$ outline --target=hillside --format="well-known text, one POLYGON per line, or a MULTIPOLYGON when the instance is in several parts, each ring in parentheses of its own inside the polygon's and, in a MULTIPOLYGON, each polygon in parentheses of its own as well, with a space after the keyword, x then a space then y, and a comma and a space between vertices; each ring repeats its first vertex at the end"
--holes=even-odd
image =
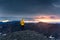
MULTIPOLYGON (((56 24, 48 23, 38 22, 40 23, 25 23, 24 30, 27 30, 36 31, 36 32, 44 34, 46 36, 54 35, 52 36, 57 37, 59 37, 60 35, 60 24, 56 24)), ((19 31, 22 31, 22 29, 19 21, 10 21, 12 22, 8 22, 4 23, 0 22, 0 33, 5 34, 11 33, 19 31)))
POLYGON ((43 35, 33 31, 26 30, 24 31, 14 32, 10 34, 9 34, 3 38, 1 39, 4 40, 48 40, 46 36, 43 35))

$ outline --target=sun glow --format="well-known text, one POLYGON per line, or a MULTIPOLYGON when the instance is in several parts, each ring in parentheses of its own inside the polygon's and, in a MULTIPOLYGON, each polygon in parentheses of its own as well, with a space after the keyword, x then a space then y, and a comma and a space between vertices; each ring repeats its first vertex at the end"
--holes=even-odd
POLYGON ((60 22, 60 18, 56 16, 37 16, 33 19, 36 21, 40 22, 44 22, 51 23, 49 22, 55 23, 56 22, 60 22))
POLYGON ((46 23, 55 22, 60 22, 60 19, 35 19, 36 21, 41 22, 48 22, 46 23))
POLYGON ((23 22, 28 23, 36 23, 41 22, 52 23, 60 23, 60 18, 58 16, 52 15, 54 16, 50 15, 46 15, 48 16, 43 15, 43 17, 42 15, 39 16, 35 16, 32 21, 31 19, 30 21, 28 20, 23 22))

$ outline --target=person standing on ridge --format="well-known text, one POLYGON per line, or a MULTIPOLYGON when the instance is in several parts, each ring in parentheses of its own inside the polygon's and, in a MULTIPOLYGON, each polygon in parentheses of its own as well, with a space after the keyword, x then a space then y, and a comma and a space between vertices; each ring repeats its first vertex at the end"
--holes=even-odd
POLYGON ((20 20, 21 29, 24 30, 24 25, 25 25, 23 17, 21 21, 20 20))

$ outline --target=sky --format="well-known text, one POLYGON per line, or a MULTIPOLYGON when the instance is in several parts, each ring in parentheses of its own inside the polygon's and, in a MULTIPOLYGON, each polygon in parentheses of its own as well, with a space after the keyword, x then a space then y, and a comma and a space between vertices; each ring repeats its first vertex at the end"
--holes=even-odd
POLYGON ((0 0, 0 17, 32 17, 33 16, 45 14, 46 15, 60 15, 60 0, 0 0))

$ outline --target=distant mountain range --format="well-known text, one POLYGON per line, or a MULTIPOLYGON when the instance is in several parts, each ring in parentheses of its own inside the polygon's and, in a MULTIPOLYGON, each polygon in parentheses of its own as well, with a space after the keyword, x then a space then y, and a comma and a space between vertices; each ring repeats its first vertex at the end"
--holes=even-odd
POLYGON ((34 18, 29 17, 0 17, 0 20, 7 20, 14 21, 18 21, 22 19, 23 18, 25 19, 23 20, 32 20, 34 18))

